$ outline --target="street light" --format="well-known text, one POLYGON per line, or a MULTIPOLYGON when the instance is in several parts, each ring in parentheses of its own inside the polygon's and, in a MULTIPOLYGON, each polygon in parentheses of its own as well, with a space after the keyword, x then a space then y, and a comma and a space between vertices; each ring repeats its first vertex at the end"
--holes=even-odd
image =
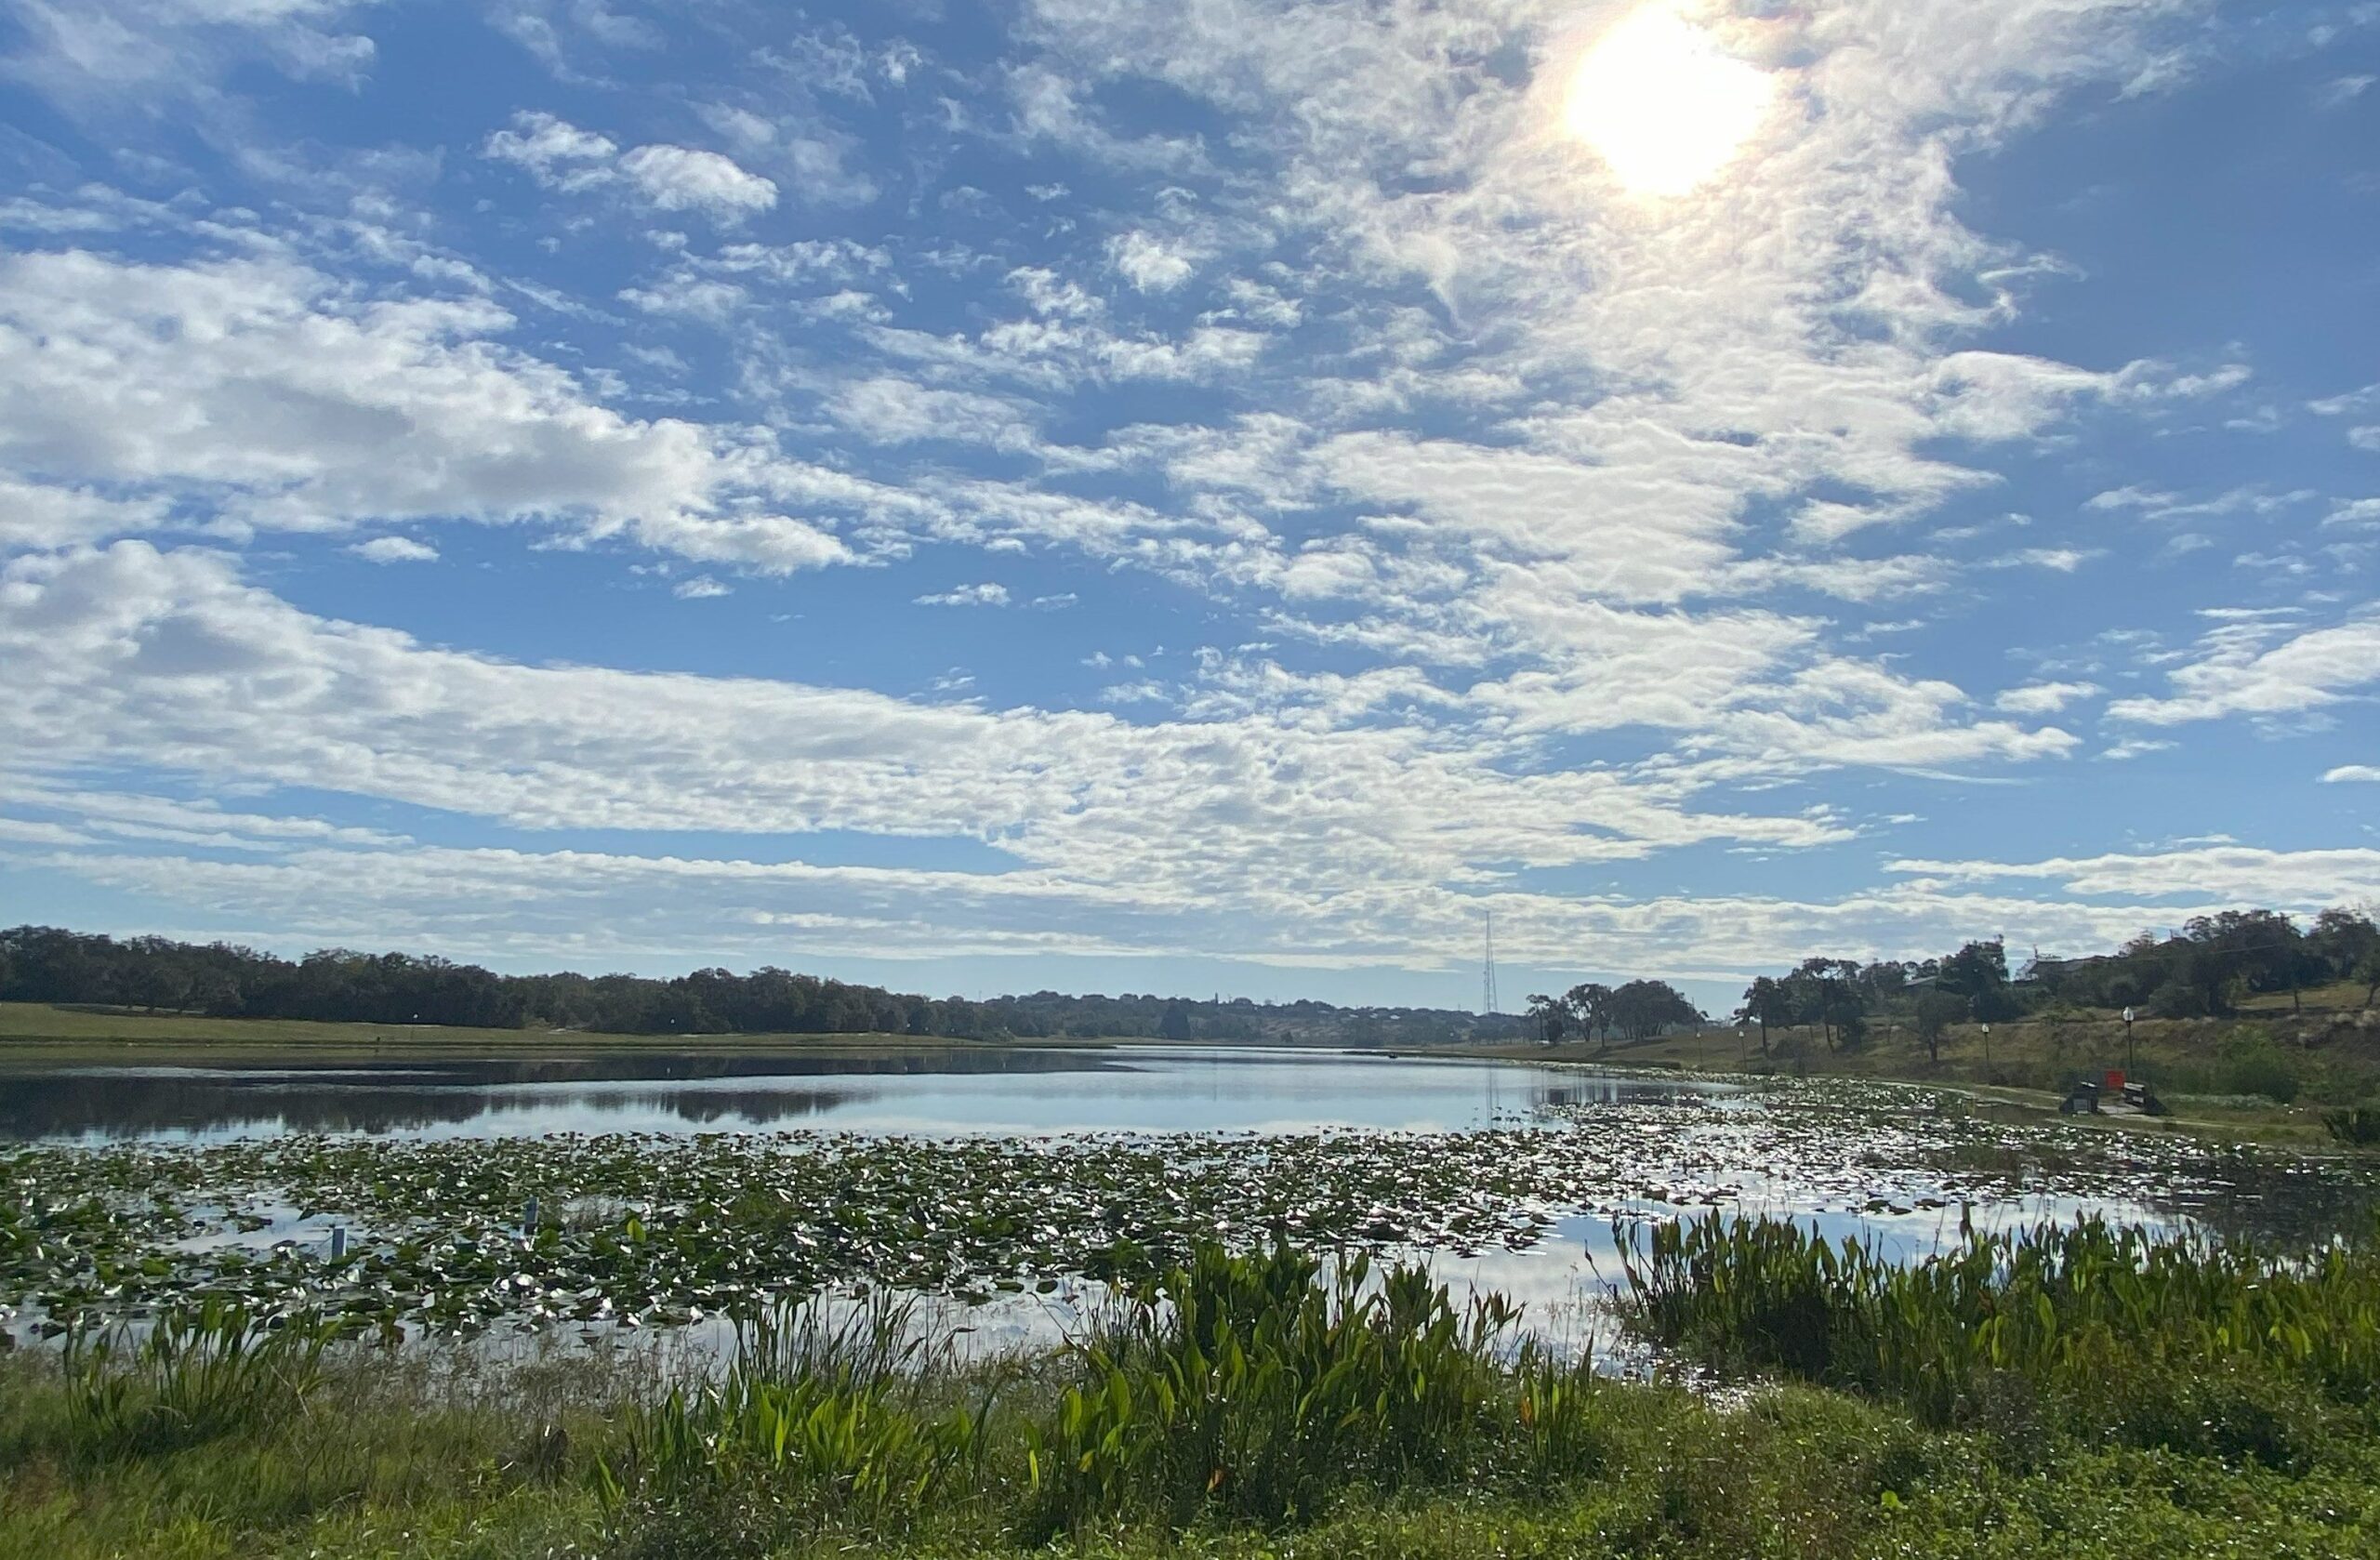
POLYGON ((1989 1082, 1991 1064, 1990 1047, 1990 1025, 1988 1022, 1979 1025, 1983 1041, 1987 1077, 1985 1081, 1989 1082))
POLYGON ((2134 1025, 2135 1014, 2133 1007, 2126 1006, 2122 1014, 2125 1034, 2127 1061, 2126 1075, 2128 1081, 2135 1069, 2134 1040, 2134 1025))

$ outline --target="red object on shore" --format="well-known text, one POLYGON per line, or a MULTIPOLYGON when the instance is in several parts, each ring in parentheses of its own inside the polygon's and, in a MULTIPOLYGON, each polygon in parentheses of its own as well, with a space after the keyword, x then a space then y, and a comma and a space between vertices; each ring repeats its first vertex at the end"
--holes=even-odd
POLYGON ((2109 1069, 2105 1075, 2105 1088, 2108 1092, 2121 1094, 2125 1085, 2125 1074, 2120 1069, 2109 1069))

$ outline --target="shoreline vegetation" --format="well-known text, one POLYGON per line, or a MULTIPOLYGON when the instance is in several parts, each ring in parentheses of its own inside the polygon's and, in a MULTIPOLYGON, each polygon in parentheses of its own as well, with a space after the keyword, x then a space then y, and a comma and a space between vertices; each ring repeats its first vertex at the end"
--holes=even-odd
MULTIPOLYGON (((0 930, 0 1002, 172 1017, 183 1025, 239 1020, 364 1025, 379 1029, 501 1038, 595 1034, 721 1043, 726 1037, 876 1036, 985 1040, 1113 1039, 1334 1045, 1366 1050, 1578 1039, 1638 1046, 1710 1028, 1712 1021, 1664 981, 1583 982, 1560 994, 1531 994, 1524 1014, 1474 1013, 1410 1007, 1363 1007, 1042 991, 987 999, 933 998, 763 967, 740 975, 716 967, 668 979, 564 972, 516 977, 432 956, 325 948, 293 961, 241 945, 108 936, 29 925, 0 930)), ((2122 1014, 2153 1021, 2227 1020, 2282 1005, 2304 1039, 2309 996, 2331 1015, 2329 1030, 2370 1028, 2380 1000, 2380 925, 2360 910, 2330 908, 2301 929, 2292 916, 2260 908, 2198 917, 2162 936, 2146 932, 2109 955, 2032 958, 2013 969, 2003 940, 1975 940, 1938 958, 1871 960, 1813 956, 1779 976, 1756 976, 1727 1020, 1770 1057, 1773 1038, 1810 1030, 1827 1055, 1859 1053, 1880 1033, 1914 1036, 1933 1058, 1963 1027, 2030 1021, 2069 1027, 2122 1014)))
POLYGON ((204 1307, 149 1335, 0 1361, 0 1554, 73 1560, 98 1555, 995 1555, 1056 1552, 1097 1555, 1994 1556, 2369 1555, 2380 1533, 2380 1241, 2371 1234, 2312 1252, 2260 1252, 2084 1225, 1985 1237, 1909 1268, 1858 1247, 1828 1247, 1793 1223, 1717 1215, 1643 1232, 1630 1243, 1621 1323, 1678 1364, 1655 1379, 1613 1380, 1514 1341, 1513 1309, 1491 1297, 1459 1302, 1420 1271, 1325 1263, 1284 1246, 1235 1257, 1210 1246, 1134 1285, 1062 1349, 968 1362, 914 1329, 901 1301, 885 1296, 839 1314, 799 1303, 747 1324, 725 1369, 646 1354, 494 1360, 329 1342, 315 1318, 204 1307))
POLYGON ((1765 1054, 1756 1029, 1736 1025, 1672 1034, 1640 1045, 1615 1046, 1589 1039, 1418 1049, 1411 1055, 1481 1057, 1667 1071, 1726 1077, 1827 1077, 1952 1089, 2022 1117, 2052 1117, 2070 1085, 2115 1072, 2149 1085, 2166 1114, 2108 1114, 2076 1118, 2109 1130, 2173 1132, 2253 1141, 2317 1153, 2380 1148, 2380 1142, 2352 1140, 2332 1130, 2331 1117, 2380 1101, 2380 1010, 2365 1006, 2362 985, 2339 983, 2286 996, 2248 997, 2228 1016, 2166 1019, 2073 1009, 2036 1011, 2013 1020, 1947 1026, 1929 1042, 1909 1026, 1887 1019, 1870 1027, 1857 1046, 1829 1048, 1818 1025, 1772 1026, 1765 1054))

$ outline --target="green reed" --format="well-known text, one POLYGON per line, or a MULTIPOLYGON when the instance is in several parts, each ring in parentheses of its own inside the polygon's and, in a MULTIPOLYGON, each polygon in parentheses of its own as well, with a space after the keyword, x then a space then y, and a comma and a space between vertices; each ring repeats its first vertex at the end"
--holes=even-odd
POLYGON ((1872 1243, 1830 1241, 1787 1220, 1711 1217, 1629 1236, 1623 1253, 1632 1321, 1654 1340, 1710 1363, 1780 1370, 1809 1381, 1903 1404, 1929 1425, 1985 1424, 2052 1415, 2073 1428, 2149 1445, 2289 1462, 2328 1413, 2368 1413, 2380 1383, 2380 1247, 2369 1238, 2292 1258, 2089 1221, 1995 1236, 1967 1231, 1957 1248, 1910 1265, 1894 1263, 1872 1243))
POLYGON ((210 1299, 198 1307, 168 1310, 141 1336, 122 1328, 96 1335, 79 1329, 68 1335, 61 1354, 69 1421, 82 1451, 100 1457, 147 1453, 194 1445, 304 1412, 321 1380, 323 1355, 332 1331, 315 1320, 268 1318, 239 1305, 210 1299))
POLYGON ((948 1381, 948 1351, 916 1326, 915 1302, 879 1294, 839 1314, 815 1298, 783 1303, 739 1327, 734 1362, 717 1382, 678 1387, 631 1414, 621 1453, 593 1465, 598 1489, 630 1531, 708 1524, 722 1551, 762 1546, 789 1529, 832 1521, 871 1527, 895 1527, 933 1501, 952 1476, 977 1469, 990 1394, 975 1408, 937 1401, 948 1381))
POLYGON ((1028 1479, 1035 1500, 1025 1530, 1037 1538, 1117 1515, 1151 1516, 1179 1525, 1208 1514, 1271 1524, 1312 1516, 1336 1493, 1354 1487, 1436 1487, 1515 1468, 1590 1467, 1594 1457, 1593 1384, 1583 1367, 1557 1366, 1531 1348, 1509 1363, 1506 1348, 1518 1311, 1498 1296, 1459 1306, 1418 1267, 1395 1266, 1374 1282, 1369 1260, 1352 1256, 1326 1277, 1316 1259, 1286 1247, 1241 1257, 1210 1246, 1136 1291, 1078 1352, 1082 1379, 1063 1391, 1054 1412, 1028 1429, 1028 1479))

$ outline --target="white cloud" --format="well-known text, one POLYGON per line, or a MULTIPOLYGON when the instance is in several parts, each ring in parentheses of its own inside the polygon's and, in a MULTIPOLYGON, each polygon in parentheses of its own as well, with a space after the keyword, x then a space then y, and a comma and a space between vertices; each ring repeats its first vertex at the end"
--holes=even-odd
POLYGON ((22 549, 49 549, 96 541, 117 535, 155 530, 170 522, 170 506, 157 496, 127 500, 110 497, 86 486, 56 486, 19 480, 0 470, 0 554, 22 549))
POLYGON ((249 60, 261 60, 287 76, 353 86, 372 65, 376 50, 369 36, 337 30, 344 20, 371 8, 372 0, 18 0, 9 7, 21 32, 21 44, 0 66, 1 73, 75 111, 156 113, 166 105, 208 99, 222 76, 249 60))
POLYGON ((2200 658, 2168 673, 2174 692, 2167 697, 2138 696, 2113 701, 2107 710, 2112 720, 2157 725, 2170 725, 2237 715, 2273 717, 2299 714, 2333 706, 2380 680, 2380 617, 2366 616, 2334 626, 2304 631, 2267 648, 2269 630, 2262 626, 2221 628, 2202 641, 2200 658))
POLYGON ((670 145, 643 145, 622 156, 618 166, 654 205, 664 210, 699 210, 718 220, 734 222, 754 213, 770 209, 776 204, 777 187, 772 180, 745 171, 730 159, 716 152, 670 145))
POLYGON ((878 443, 898 444, 934 440, 976 443, 1002 449, 1029 449, 1038 443, 1033 426, 1034 405, 1015 398, 933 388, 892 376, 880 375, 853 379, 836 386, 825 400, 825 410, 839 424, 878 443))
POLYGON ((483 146, 483 155, 521 166, 545 187, 577 193, 624 180, 657 210, 695 210, 726 226, 775 206, 778 192, 774 181, 748 171, 720 152, 668 144, 641 144, 623 153, 609 137, 579 128, 549 113, 524 111, 515 114, 511 127, 493 133, 483 146))
MULTIPOLYGON (((1673 845, 1718 839, 1799 847, 1848 838, 1831 818, 1696 812, 1692 778, 1633 780, 1609 772, 1511 773, 1495 751, 1465 750, 1416 725, 1368 720, 1419 684, 1289 680, 1276 695, 1239 672, 1217 687, 1245 702, 1238 717, 1133 725, 1110 715, 917 704, 857 689, 518 664, 425 646, 399 632, 313 617, 239 580, 220 556, 125 542, 105 550, 20 557, 0 569, 0 654, 11 668, 12 697, 0 706, 0 753, 39 753, 52 772, 145 764, 209 787, 343 792, 538 829, 627 828, 790 835, 830 829, 996 839, 1015 866, 977 877, 982 892, 1101 910, 1114 938, 1145 948, 1327 949, 1401 959, 1422 956, 1471 918, 1487 866, 1634 859, 1673 845)), ((228 879, 193 860, 189 875, 76 859, 71 870, 171 893, 210 894, 228 879)), ((256 894, 308 892, 303 878, 246 877, 256 894)), ((350 894, 403 863, 361 866, 347 878, 350 894)), ((633 868, 640 879, 674 869, 658 858, 633 868)), ((931 898, 903 909, 932 918, 931 898)))
MULTIPOLYGON (((40 532, 55 540, 91 539, 181 499, 205 506, 219 529, 338 530, 371 522, 461 520, 561 524, 582 538, 619 535, 699 560, 777 574, 847 559, 846 546, 813 522, 771 510, 772 502, 820 496, 817 474, 775 458, 764 435, 671 419, 628 419, 591 401, 572 376, 496 343, 511 319, 483 301, 357 300, 316 271, 280 259, 140 266, 76 251, 0 256, 0 467, 43 474, 40 532)), ((866 498, 840 480, 828 496, 866 498)))
POLYGON ((876 180, 853 164, 863 152, 853 138, 813 119, 776 118, 733 105, 712 104, 698 109, 706 123, 730 143, 747 162, 774 170, 791 198, 812 205, 855 205, 873 201, 879 192, 876 180))
POLYGON ((923 595, 915 598, 915 604, 967 606, 973 605, 999 606, 1008 604, 1011 594, 1005 586, 991 581, 972 585, 960 586, 945 592, 923 595))
POLYGON ((1190 258, 1181 250, 1144 231, 1133 230, 1112 238, 1106 246, 1111 267, 1136 290, 1143 293, 1166 293, 1174 290, 1193 275, 1195 268, 1190 258))
POLYGON ((696 575, 680 582, 671 588, 673 596, 681 600, 703 600, 722 597, 731 593, 731 587, 708 575, 696 575))
POLYGON ((2380 784, 2380 766, 2367 765, 2344 765, 2328 770, 2320 776, 2320 782, 2327 784, 2368 782, 2380 784))
POLYGON ((2239 846, 2214 846, 2152 854, 2109 854, 2015 864, 1981 861, 1895 860, 1887 869, 1952 886, 2007 879, 2050 880, 2068 893, 2097 897, 2122 895, 2149 900, 2186 897, 2203 905, 2253 905, 2302 911, 2369 900, 2380 894, 2380 850, 2356 848, 2286 852, 2239 846))
POLYGON ((542 184, 569 191, 591 187, 610 179, 618 147, 609 138, 577 127, 549 113, 523 111, 515 115, 510 128, 492 133, 483 150, 488 157, 515 164, 531 173, 542 184))
POLYGON ((2082 681, 2051 681, 2027 685, 2003 691, 1994 701, 1995 707, 2014 713, 2029 715, 2056 714, 2072 703, 2103 692, 2097 684, 2082 681))
POLYGON ((2380 380, 2354 390, 2307 402, 2307 409, 2321 416, 2351 416, 2380 408, 2380 380))
POLYGON ((2105 555, 2102 549, 2020 549, 1994 562, 2006 566, 2039 567, 2060 573, 2073 573, 2087 562, 2105 555))
POLYGON ((347 550, 366 562, 377 564, 436 561, 440 555, 436 548, 411 538, 398 535, 382 535, 350 547, 347 550))

